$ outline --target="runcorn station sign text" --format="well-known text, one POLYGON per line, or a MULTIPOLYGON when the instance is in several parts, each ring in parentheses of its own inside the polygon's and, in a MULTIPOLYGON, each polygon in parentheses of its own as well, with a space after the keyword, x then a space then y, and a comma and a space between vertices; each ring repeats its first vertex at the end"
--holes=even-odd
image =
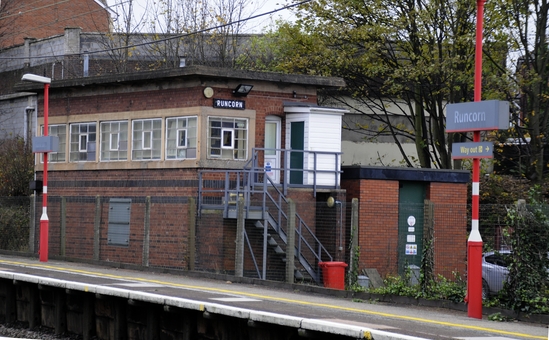
POLYGON ((469 102, 453 104, 448 104, 446 110, 446 132, 466 132, 475 131, 498 130, 509 129, 509 102, 493 100, 488 101, 469 102))

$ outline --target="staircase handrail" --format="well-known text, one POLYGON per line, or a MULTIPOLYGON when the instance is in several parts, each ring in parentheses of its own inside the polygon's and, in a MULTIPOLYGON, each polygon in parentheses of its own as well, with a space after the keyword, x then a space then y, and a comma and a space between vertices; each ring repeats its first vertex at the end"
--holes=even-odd
MULTIPOLYGON (((285 153, 284 161, 285 167, 272 167, 271 171, 284 171, 289 174, 292 171, 301 171, 305 173, 312 173, 313 177, 313 182, 312 184, 314 197, 316 197, 318 182, 318 174, 326 173, 333 174, 335 184, 329 187, 336 189, 340 189, 340 175, 344 172, 341 170, 340 161, 342 152, 328 151, 304 150, 291 150, 279 148, 264 148, 254 147, 252 150, 252 158, 245 164, 245 169, 249 169, 258 168, 263 171, 259 164, 258 152, 262 151, 264 152, 269 151, 285 153), (295 153, 309 154, 313 156, 313 168, 294 168, 290 167, 290 163, 289 156, 290 152, 295 153), (329 155, 333 156, 333 169, 318 169, 318 155, 329 155)), ((289 184, 289 178, 285 178, 281 185, 283 189, 284 195, 287 195, 287 188, 293 186, 299 186, 289 184)), ((254 179, 257 183, 258 178, 256 175, 254 179)))
MULTIPOLYGON (((304 243, 305 245, 311 252, 319 262, 322 262, 322 254, 325 253, 331 262, 333 258, 311 230, 302 217, 296 211, 296 216, 298 224, 296 230, 296 234, 299 236, 297 244, 297 254, 301 255, 301 244, 304 243), (314 250, 303 234, 302 227, 304 227, 306 232, 308 233, 319 246, 318 250, 314 250)), ((265 196, 264 201, 267 196, 274 205, 279 215, 278 219, 274 220, 278 223, 278 228, 277 232, 284 238, 284 242, 287 242, 286 238, 287 236, 285 232, 280 226, 282 218, 288 220, 288 216, 282 207, 282 201, 287 204, 289 203, 288 199, 282 193, 269 176, 264 176, 264 189, 263 191, 265 196), (278 195, 279 199, 279 203, 267 189, 267 183, 270 183, 270 187, 274 189, 278 195)), ((253 170, 262 170, 260 167, 253 170)))

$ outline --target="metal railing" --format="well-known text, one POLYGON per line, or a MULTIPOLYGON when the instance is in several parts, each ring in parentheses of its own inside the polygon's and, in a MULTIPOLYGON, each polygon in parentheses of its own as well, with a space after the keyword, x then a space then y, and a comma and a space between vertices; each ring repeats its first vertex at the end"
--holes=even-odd
MULTIPOLYGON (((317 182, 318 174, 331 174, 335 175, 333 185, 322 185, 335 188, 339 188, 339 166, 334 165, 334 169, 316 169, 318 155, 331 155, 338 161, 340 153, 316 152, 298 150, 299 153, 310 153, 313 157, 313 169, 271 168, 270 171, 277 170, 285 173, 284 178, 289 178, 289 171, 300 171, 312 173, 312 185, 301 184, 295 185, 288 184, 285 179, 282 184, 273 181, 264 168, 259 166, 258 155, 260 151, 270 150, 275 151, 288 151, 281 149, 271 149, 259 148, 254 150, 253 157, 246 164, 243 170, 199 170, 199 177, 198 214, 207 209, 222 209, 224 218, 236 218, 236 206, 238 199, 242 196, 244 203, 244 217, 263 221, 271 226, 283 243, 287 245, 287 233, 284 227, 287 223, 288 217, 285 208, 289 202, 286 197, 288 187, 312 187, 315 194, 317 188, 321 186, 317 182)), ((296 256, 303 267, 316 282, 320 282, 320 272, 318 266, 318 262, 334 260, 301 216, 296 212, 296 256)), ((260 273, 255 257, 251 251, 256 271, 260 273)), ((266 245, 264 245, 264 269, 266 258, 266 245)), ((249 242, 246 234, 245 235, 247 244, 249 242)), ((265 279, 265 268, 262 275, 265 279)), ((284 164, 290 164, 286 160, 284 164)))
MULTIPOLYGON (((253 157, 246 164, 244 169, 257 169, 258 173, 267 172, 273 173, 278 171, 280 174, 281 183, 275 183, 282 187, 283 192, 286 196, 288 188, 293 187, 299 187, 312 188, 314 197, 316 197, 317 188, 327 188, 340 189, 341 163, 341 152, 316 151, 306 150, 294 150, 271 148, 253 148, 253 157), (267 170, 265 164, 260 167, 260 154, 264 155, 267 151, 279 155, 275 158, 280 160, 281 166, 271 166, 267 170), (291 160, 292 156, 297 156, 303 163, 303 167, 291 167, 291 160), (302 183, 292 183, 291 176, 292 173, 299 175, 301 174, 302 183)), ((253 178, 257 182, 262 182, 257 178, 253 178)))

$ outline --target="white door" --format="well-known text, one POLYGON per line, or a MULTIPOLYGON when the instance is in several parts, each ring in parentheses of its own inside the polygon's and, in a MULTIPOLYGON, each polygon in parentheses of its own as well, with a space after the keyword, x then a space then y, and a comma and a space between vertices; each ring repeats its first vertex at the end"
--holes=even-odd
POLYGON ((265 142, 264 163, 265 171, 272 181, 277 184, 280 183, 280 159, 281 151, 280 153, 281 125, 281 118, 274 116, 267 116, 265 124, 265 142))

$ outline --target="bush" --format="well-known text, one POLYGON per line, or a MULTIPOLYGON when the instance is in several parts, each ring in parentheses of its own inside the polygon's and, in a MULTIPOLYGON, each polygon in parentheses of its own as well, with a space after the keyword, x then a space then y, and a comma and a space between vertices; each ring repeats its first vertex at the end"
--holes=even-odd
POLYGON ((12 251, 27 251, 29 244, 29 228, 30 222, 29 203, 27 199, 23 200, 19 199, 15 200, 9 200, 12 204, 7 204, 6 203, 7 199, 2 199, 0 207, 0 236, 0 249, 12 251), (13 202, 18 200, 20 204, 13 204, 13 202))
POLYGON ((466 282, 456 273, 454 273, 454 280, 451 281, 442 276, 438 276, 436 280, 431 280, 423 287, 427 287, 423 290, 419 284, 414 285, 410 285, 410 279, 411 275, 408 271, 403 277, 397 276, 389 276, 384 281, 384 287, 369 290, 370 293, 379 294, 384 294, 413 297, 414 298, 422 298, 434 300, 447 300, 455 302, 463 302, 466 292, 466 282))
POLYGON ((29 196, 29 182, 33 179, 34 171, 34 155, 29 144, 25 142, 22 138, 15 138, 0 141, 0 196, 29 196))
POLYGON ((549 207, 544 201, 539 186, 534 186, 529 193, 528 205, 522 204, 510 209, 507 216, 509 228, 508 232, 511 238, 512 253, 510 257, 509 272, 509 277, 500 296, 501 302, 510 309, 527 313, 549 313, 549 307, 547 307, 549 283, 548 275, 549 261, 549 207))

